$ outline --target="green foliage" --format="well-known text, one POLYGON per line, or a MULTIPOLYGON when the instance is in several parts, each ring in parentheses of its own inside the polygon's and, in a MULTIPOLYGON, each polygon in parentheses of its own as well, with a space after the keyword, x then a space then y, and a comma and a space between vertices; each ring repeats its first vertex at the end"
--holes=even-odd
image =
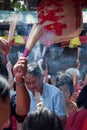
POLYGON ((9 7, 13 10, 18 11, 26 11, 27 9, 27 8, 24 4, 24 3, 20 1, 22 0, 17 1, 19 0, 8 0, 8 2, 9 2, 11 7, 9 7))
POLYGON ((24 11, 27 10, 24 4, 21 4, 21 2, 16 2, 14 5, 14 10, 20 11, 24 11))

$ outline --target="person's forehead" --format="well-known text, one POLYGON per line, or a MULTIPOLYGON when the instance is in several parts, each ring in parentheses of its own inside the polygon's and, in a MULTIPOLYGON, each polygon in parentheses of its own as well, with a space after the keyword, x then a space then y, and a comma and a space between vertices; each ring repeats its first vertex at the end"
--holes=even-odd
POLYGON ((34 80, 38 79, 38 77, 32 74, 28 74, 28 72, 25 76, 25 80, 34 80))
POLYGON ((37 77, 37 76, 31 73, 26 73, 26 75, 24 76, 31 77, 37 77))
POLYGON ((67 85, 65 84, 61 85, 60 84, 59 88, 66 89, 64 88, 69 89, 67 85))

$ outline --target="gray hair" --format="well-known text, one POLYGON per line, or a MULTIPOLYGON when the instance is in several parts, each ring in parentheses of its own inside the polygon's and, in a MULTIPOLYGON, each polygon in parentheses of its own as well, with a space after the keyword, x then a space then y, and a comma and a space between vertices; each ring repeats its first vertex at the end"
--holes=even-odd
POLYGON ((42 74, 40 69, 38 65, 34 64, 28 64, 27 69, 27 73, 30 74, 31 74, 39 78, 39 80, 42 76, 42 74))
POLYGON ((72 79, 73 74, 75 74, 79 77, 77 78, 80 78, 80 71, 76 68, 70 68, 66 70, 65 73, 71 76, 72 79))

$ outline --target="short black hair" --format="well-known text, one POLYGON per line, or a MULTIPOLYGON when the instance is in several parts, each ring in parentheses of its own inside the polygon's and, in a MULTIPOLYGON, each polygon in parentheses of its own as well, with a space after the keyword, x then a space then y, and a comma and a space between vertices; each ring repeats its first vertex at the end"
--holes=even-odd
POLYGON ((78 107, 79 108, 83 107, 87 109, 87 85, 83 87, 77 99, 76 103, 78 107))
POLYGON ((28 118, 24 124, 26 124, 24 126, 24 130, 63 130, 63 128, 60 120, 58 116, 52 111, 45 107, 44 107, 41 109, 36 110, 30 114, 28 118))

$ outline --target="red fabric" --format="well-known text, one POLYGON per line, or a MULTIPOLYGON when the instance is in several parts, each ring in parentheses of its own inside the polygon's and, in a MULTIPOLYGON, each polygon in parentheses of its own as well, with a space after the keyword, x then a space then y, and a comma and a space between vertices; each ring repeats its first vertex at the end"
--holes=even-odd
POLYGON ((87 130, 87 118, 86 118, 83 125, 82 130, 87 130))
POLYGON ((82 44, 87 44, 87 36, 79 36, 81 43, 82 44))
MULTIPOLYGON (((82 129, 82 126, 83 126, 85 119, 87 119, 87 109, 81 109, 81 110, 79 110, 78 112, 73 112, 73 113, 71 113, 71 115, 68 118, 65 126, 65 130, 85 130, 85 129, 82 129)), ((84 127, 86 126, 84 125, 84 127)), ((86 130, 87 130, 87 129, 86 130)))
POLYGON ((17 130, 17 121, 15 117, 16 116, 12 116, 11 118, 12 126, 12 130, 17 130))

